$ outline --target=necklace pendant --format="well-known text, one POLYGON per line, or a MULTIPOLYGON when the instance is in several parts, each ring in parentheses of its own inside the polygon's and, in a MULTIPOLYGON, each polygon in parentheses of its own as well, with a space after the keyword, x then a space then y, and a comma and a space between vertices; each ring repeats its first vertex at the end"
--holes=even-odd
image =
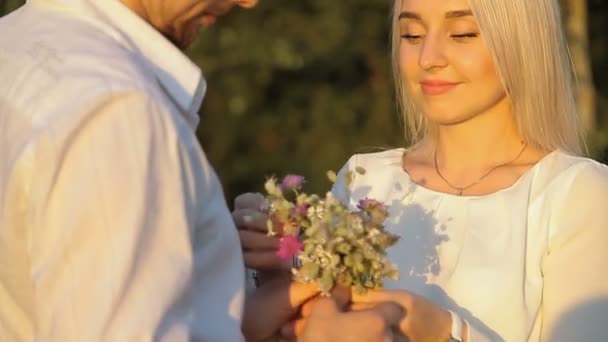
POLYGON ((464 190, 463 188, 459 188, 457 189, 458 193, 458 196, 462 196, 464 190))

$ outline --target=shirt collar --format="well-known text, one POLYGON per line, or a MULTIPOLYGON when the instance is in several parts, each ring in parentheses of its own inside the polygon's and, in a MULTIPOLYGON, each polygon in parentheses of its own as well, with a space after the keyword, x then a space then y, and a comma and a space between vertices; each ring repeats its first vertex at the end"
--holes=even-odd
POLYGON ((66 6, 84 16, 110 35, 126 48, 137 53, 145 58, 159 82, 186 115, 187 120, 195 129, 199 121, 198 113, 206 91, 206 82, 199 67, 195 64, 181 51, 153 27, 118 0, 31 0, 29 1, 46 3, 52 2, 60 6, 66 6))

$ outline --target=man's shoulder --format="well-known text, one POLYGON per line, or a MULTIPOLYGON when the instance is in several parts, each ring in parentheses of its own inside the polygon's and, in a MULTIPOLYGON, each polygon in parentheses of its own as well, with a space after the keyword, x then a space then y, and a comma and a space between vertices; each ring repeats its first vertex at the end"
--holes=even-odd
POLYGON ((95 88, 110 89, 121 88, 145 90, 154 80, 143 64, 141 58, 121 44, 110 34, 83 19, 73 17, 59 12, 47 11, 43 19, 39 10, 22 9, 0 22, 0 29, 8 33, 0 41, 0 68, 10 66, 9 74, 14 77, 13 84, 21 84, 21 91, 31 89, 39 95, 39 90, 65 86, 69 88, 71 83, 78 83, 80 90, 95 88), (13 34, 7 31, 19 31, 13 34))
POLYGON ((84 121, 95 109, 113 99, 125 94, 136 94, 146 100, 161 101, 161 92, 153 73, 149 72, 139 56, 118 42, 116 38, 98 28, 92 23, 57 12, 47 11, 43 19, 35 10, 19 10, 7 18, 0 21, 0 33, 7 29, 7 34, 0 35, 0 73, 2 77, 0 84, 0 95, 7 109, 2 113, 8 121, 19 123, 20 131, 14 134, 26 136, 60 128, 67 131, 72 125, 66 124, 84 121))

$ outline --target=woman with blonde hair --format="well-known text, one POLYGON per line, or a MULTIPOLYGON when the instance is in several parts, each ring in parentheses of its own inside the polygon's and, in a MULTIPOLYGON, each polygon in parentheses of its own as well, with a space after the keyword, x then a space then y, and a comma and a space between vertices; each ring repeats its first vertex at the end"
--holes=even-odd
MULTIPOLYGON (((350 157, 332 191, 353 207, 366 196, 388 203, 391 215, 385 225, 402 239, 388 251, 389 258, 400 267, 400 279, 386 284, 388 290, 371 292, 363 296, 353 294, 352 307, 356 309, 387 301, 399 302, 407 313, 401 324, 401 333, 411 341, 473 341, 608 340, 608 326, 600 319, 608 314, 608 272, 601 272, 608 256, 608 168, 580 155, 582 136, 578 126, 574 97, 572 70, 562 29, 558 0, 398 0, 394 3, 392 52, 397 94, 404 116, 410 147, 350 157), (357 175, 347 187, 343 179, 347 171, 360 167, 368 171, 357 175)), ((242 246, 247 250, 246 263, 253 268, 269 269, 278 264, 259 248, 261 242, 241 233, 242 246)), ((244 223, 238 210, 234 214, 241 232, 255 231, 255 223, 244 223)))

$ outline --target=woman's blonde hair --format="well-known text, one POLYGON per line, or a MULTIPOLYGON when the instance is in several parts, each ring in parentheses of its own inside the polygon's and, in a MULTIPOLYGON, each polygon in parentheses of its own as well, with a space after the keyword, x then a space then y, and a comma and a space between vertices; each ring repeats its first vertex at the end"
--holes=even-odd
MULTIPOLYGON (((560 10, 557 0, 469 0, 469 3, 511 102, 519 129, 526 142, 546 150, 560 149, 575 154, 581 154, 582 133, 579 125, 574 96, 572 65, 562 27, 560 10)), ((403 115, 406 136, 410 144, 414 144, 421 140, 432 128, 421 113, 417 111, 407 97, 407 92, 400 73, 399 62, 400 46, 399 16, 401 9, 401 0, 395 0, 392 22, 392 64, 398 103, 403 115)))

